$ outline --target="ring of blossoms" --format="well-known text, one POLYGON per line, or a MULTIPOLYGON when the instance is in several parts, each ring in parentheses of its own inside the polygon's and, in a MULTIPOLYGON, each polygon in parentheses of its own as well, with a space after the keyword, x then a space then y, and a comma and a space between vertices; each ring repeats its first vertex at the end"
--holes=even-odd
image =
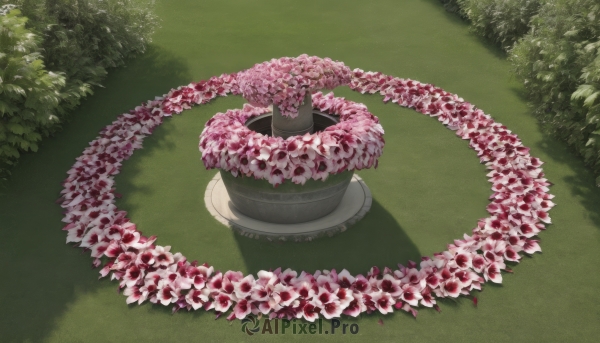
POLYGON ((489 170, 488 176, 493 192, 487 210, 490 216, 479 220, 471 235, 465 235, 447 246, 447 250, 394 269, 373 267, 364 274, 352 275, 347 271, 326 270, 309 273, 290 270, 259 271, 256 276, 235 271, 218 272, 211 266, 188 261, 182 254, 171 252, 171 246, 156 245, 156 236, 144 236, 124 212, 115 206, 115 185, 113 177, 120 171, 122 165, 163 120, 194 105, 207 103, 216 97, 240 93, 237 74, 226 74, 174 89, 164 96, 147 102, 120 116, 93 140, 69 171, 59 202, 65 210, 67 240, 90 252, 96 267, 102 266, 99 274, 118 281, 128 304, 148 302, 173 307, 173 310, 214 310, 217 316, 226 315, 228 319, 241 319, 250 314, 268 314, 270 318, 302 318, 311 322, 321 316, 327 319, 346 315, 355 317, 364 312, 385 314, 402 309, 416 316, 418 307, 436 307, 436 299, 470 294, 474 290, 480 290, 484 282, 502 283, 502 270, 511 272, 505 261, 519 262, 523 254, 532 254, 541 250, 535 237, 551 221, 547 213, 554 205, 539 159, 531 156, 516 135, 468 102, 433 85, 355 69, 349 81, 349 87, 357 92, 383 95, 384 99, 436 118, 468 143, 489 170))
POLYGON ((313 107, 323 112, 338 115, 340 122, 319 132, 286 138, 266 136, 251 130, 243 124, 249 119, 271 111, 266 108, 254 107, 246 104, 242 110, 230 110, 225 113, 219 113, 208 121, 200 137, 199 149, 202 153, 202 160, 207 169, 216 168, 231 172, 235 176, 241 175, 252 176, 256 179, 265 179, 275 186, 282 184, 286 178, 297 184, 304 184, 308 179, 325 180, 329 174, 334 174, 349 170, 358 170, 376 166, 384 145, 383 130, 377 117, 368 112, 365 105, 334 97, 332 92, 325 96, 319 92, 312 95, 313 107))

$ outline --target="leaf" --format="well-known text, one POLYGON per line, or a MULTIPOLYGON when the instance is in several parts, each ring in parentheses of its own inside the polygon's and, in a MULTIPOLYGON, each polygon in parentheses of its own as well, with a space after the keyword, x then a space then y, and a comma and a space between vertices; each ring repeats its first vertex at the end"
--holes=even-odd
POLYGON ((12 146, 8 145, 4 145, 3 147, 2 145, 2 149, 7 156, 16 158, 20 157, 20 155, 17 149, 12 146))
POLYGON ((584 106, 590 108, 588 107, 592 107, 596 99, 600 93, 600 91, 597 91, 586 98, 584 102, 584 106))
POLYGON ((25 133, 24 137, 31 142, 39 141, 42 138, 40 134, 36 132, 25 133))
POLYGON ((20 135, 24 133, 25 131, 24 127, 18 124, 14 123, 11 123, 7 124, 7 126, 12 133, 20 135))
POLYGON ((592 85, 587 84, 583 84, 578 87, 576 91, 572 93, 571 98, 573 100, 575 100, 589 97, 591 95, 596 91, 596 88, 592 85))
POLYGON ((12 108, 15 106, 12 106, 0 100, 0 113, 1 113, 0 117, 3 117, 5 113, 6 114, 14 114, 15 110, 12 108))
POLYGON ((589 139, 585 145, 585 146, 589 146, 596 143, 594 142, 596 141, 595 138, 589 138, 589 139))
POLYGON ((579 31, 577 30, 570 30, 566 32, 565 32, 564 36, 567 37, 572 37, 578 34, 579 31))
POLYGON ((26 96, 25 90, 22 88, 16 85, 12 84, 4 84, 4 88, 5 92, 26 96))

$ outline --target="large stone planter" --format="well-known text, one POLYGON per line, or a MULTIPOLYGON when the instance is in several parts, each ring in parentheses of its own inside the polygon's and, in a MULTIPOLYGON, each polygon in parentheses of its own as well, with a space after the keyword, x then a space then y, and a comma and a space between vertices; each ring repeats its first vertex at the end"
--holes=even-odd
MULTIPOLYGON (((271 223, 288 224, 303 223, 323 217, 332 212, 338 206, 344 195, 353 175, 352 170, 329 176, 326 181, 309 179, 304 185, 293 184, 289 179, 283 184, 275 188, 265 180, 259 180, 249 177, 236 177, 225 171, 219 171, 232 203, 237 210, 247 216, 255 219, 271 223)), ((310 121, 300 118, 307 126, 308 132, 319 131, 338 122, 336 117, 315 111, 311 111, 306 114, 312 117, 310 121)), ((273 114, 269 113, 251 119, 246 122, 246 126, 253 130, 270 136, 277 120, 272 121, 273 114)), ((281 122, 286 123, 290 119, 284 118, 279 118, 281 122)))
POLYGON ((353 175, 353 171, 347 171, 334 175, 330 175, 326 181, 316 180, 308 180, 303 186, 288 181, 276 188, 265 180, 258 180, 248 177, 235 177, 228 172, 220 170, 221 176, 231 201, 237 210, 249 217, 266 222, 284 224, 292 224, 306 222, 320 218, 332 212, 338 206, 344 195, 353 175))

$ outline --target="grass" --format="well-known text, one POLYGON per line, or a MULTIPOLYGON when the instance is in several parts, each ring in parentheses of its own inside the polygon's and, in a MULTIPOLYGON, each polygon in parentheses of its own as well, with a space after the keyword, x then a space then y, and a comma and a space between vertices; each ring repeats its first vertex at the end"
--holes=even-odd
MULTIPOLYGON (((242 341, 317 340, 337 341, 358 340, 427 342, 592 341, 600 334, 599 285, 600 190, 593 187, 594 177, 564 144, 542 134, 536 121, 529 113, 519 85, 509 78, 509 66, 500 50, 481 43, 458 18, 445 12, 437 0, 403 1, 294 1, 290 0, 201 2, 192 0, 158 0, 158 12, 163 22, 148 53, 111 72, 102 89, 86 100, 60 134, 45 142, 38 153, 24 156, 6 189, 0 190, 0 342, 242 341), (125 111, 174 87, 226 72, 238 71, 274 57, 295 56, 304 53, 341 60, 347 65, 435 84, 465 98, 516 132, 534 156, 541 158, 558 205, 551 213, 554 224, 540 235, 543 252, 514 267, 514 274, 505 274, 502 286, 486 284, 475 308, 469 298, 441 301, 442 313, 422 308, 417 319, 405 313, 363 315, 360 319, 343 318, 344 323, 357 323, 360 328, 358 335, 247 336, 240 331, 240 322, 215 321, 213 313, 171 313, 170 309, 155 305, 127 306, 114 281, 99 280, 88 256, 64 244, 60 207, 55 204, 66 171, 99 130, 125 111)), ((261 242, 237 236, 213 219, 204 208, 203 195, 207 184, 217 171, 204 171, 196 144, 204 124, 214 113, 243 105, 240 97, 223 98, 168 120, 144 141, 144 149, 135 153, 117 178, 117 191, 124 195, 119 204, 145 234, 159 236, 158 243, 222 270, 240 270, 246 273, 280 266, 309 271, 335 268, 363 274, 373 265, 392 267, 444 249, 446 245, 475 226, 478 218, 484 217, 491 185, 486 182, 485 170, 467 144, 433 119, 392 104, 383 104, 378 96, 360 95, 342 87, 334 93, 365 104, 379 117, 386 132, 386 146, 378 169, 359 172, 375 196, 372 209, 360 223, 338 236, 301 244, 261 242)))

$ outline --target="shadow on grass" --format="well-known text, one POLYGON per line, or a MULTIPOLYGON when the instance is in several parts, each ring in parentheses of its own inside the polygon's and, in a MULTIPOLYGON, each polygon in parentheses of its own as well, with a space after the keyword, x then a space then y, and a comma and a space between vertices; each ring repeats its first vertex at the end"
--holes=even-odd
MULTIPOLYGON (((536 147, 542 150, 557 164, 564 168, 565 166, 571 171, 570 175, 563 177, 564 184, 568 186, 570 193, 587 209, 587 214, 597 228, 600 228, 600 194, 600 188, 596 187, 595 177, 590 168, 586 167, 581 156, 571 147, 565 142, 553 136, 546 131, 541 122, 537 119, 537 124, 543 135, 541 142, 537 143, 536 147)), ((530 103, 525 93, 522 89, 516 88, 513 90, 523 102, 530 103)), ((558 179, 551 174, 546 176, 551 182, 558 179)), ((560 198, 557 203, 560 205, 560 198)), ((552 193, 552 187, 549 192, 552 193)))
MULTIPOLYGON (((591 170, 583 164, 582 157, 578 155, 574 149, 570 147, 564 142, 548 134, 544 134, 543 141, 537 145, 556 162, 564 166, 568 166, 573 174, 566 176, 561 179, 569 188, 571 195, 576 199, 586 208, 587 214, 597 228, 600 228, 600 193, 600 189, 595 186, 595 178, 591 170)), ((547 177, 551 181, 555 179, 551 174, 547 177)), ((549 192, 552 193, 552 187, 549 192)), ((560 198, 557 203, 560 204, 560 198)))
POLYGON ((362 220, 345 232, 332 237, 324 237, 311 242, 296 243, 290 242, 271 242, 259 240, 255 240, 235 234, 235 238, 244 259, 248 272, 255 273, 261 270, 275 269, 279 267, 283 269, 291 268, 299 272, 303 270, 309 272, 326 269, 330 271, 333 267, 339 272, 345 268, 353 274, 361 274, 365 275, 372 266, 395 268, 398 263, 405 264, 409 260, 420 261, 421 253, 404 231, 393 216, 384 209, 375 199, 371 209, 362 220))
POLYGON ((106 281, 98 282, 98 270, 92 270, 89 254, 65 245, 66 233, 60 229, 63 227, 61 209, 55 202, 59 195, 62 180, 66 178, 66 172, 88 143, 96 137, 100 129, 114 120, 118 115, 155 96, 167 92, 170 87, 188 83, 190 79, 187 66, 180 59, 152 46, 146 54, 128 62, 127 67, 112 70, 104 84, 105 88, 96 89, 95 95, 85 100, 72 115, 71 119, 55 137, 45 140, 37 153, 24 155, 5 188, 0 190, 0 269, 3 280, 0 285, 0 342, 40 342, 47 338, 63 315, 81 295, 106 287, 117 287, 114 283, 106 281))
MULTIPOLYGON (((153 187, 146 184, 139 184, 135 182, 136 178, 143 170, 145 166, 144 161, 150 156, 156 153, 156 149, 166 150, 172 153, 175 149, 174 137, 179 134, 172 122, 173 118, 166 118, 161 125, 154 129, 153 136, 145 138, 143 144, 144 148, 136 151, 129 160, 125 161, 126 167, 123 167, 121 171, 115 178, 117 193, 126 194, 138 193, 145 197, 150 196, 156 191, 153 187)), ((130 215, 140 208, 139 203, 130 201, 129 197, 125 196, 116 200, 115 205, 119 208, 127 211, 130 215)))
POLYGON ((496 58, 501 60, 505 60, 508 56, 507 52, 503 50, 499 43, 494 42, 493 40, 487 37, 482 36, 471 29, 469 20, 461 18, 459 14, 451 12, 445 9, 443 4, 438 0, 426 0, 433 6, 438 7, 439 11, 444 13, 445 17, 451 22, 459 25, 469 27, 469 34, 473 39, 477 40, 481 47, 483 47, 496 58))

